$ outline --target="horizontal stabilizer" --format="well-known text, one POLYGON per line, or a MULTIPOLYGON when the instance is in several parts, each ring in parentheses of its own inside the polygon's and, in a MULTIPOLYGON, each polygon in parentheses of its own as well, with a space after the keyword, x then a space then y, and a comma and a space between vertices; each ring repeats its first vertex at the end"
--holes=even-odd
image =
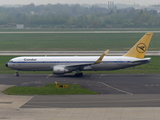
POLYGON ((149 62, 151 58, 147 58, 143 59, 130 62, 132 63, 143 62, 149 62))

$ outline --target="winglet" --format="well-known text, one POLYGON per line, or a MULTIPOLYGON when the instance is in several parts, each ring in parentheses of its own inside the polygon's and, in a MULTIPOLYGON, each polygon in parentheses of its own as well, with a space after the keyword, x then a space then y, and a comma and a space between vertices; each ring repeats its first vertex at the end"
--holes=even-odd
POLYGON ((106 56, 108 54, 109 50, 106 50, 98 59, 94 64, 98 64, 101 63, 101 62, 105 55, 106 56))
POLYGON ((132 48, 123 56, 133 57, 140 58, 144 58, 145 55, 151 40, 153 35, 153 33, 146 33, 132 48))

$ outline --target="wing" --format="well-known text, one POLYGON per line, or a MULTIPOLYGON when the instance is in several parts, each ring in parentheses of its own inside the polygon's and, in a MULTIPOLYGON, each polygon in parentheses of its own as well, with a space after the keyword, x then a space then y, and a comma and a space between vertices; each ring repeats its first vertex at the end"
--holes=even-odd
POLYGON ((107 50, 97 59, 98 60, 93 63, 91 63, 87 64, 89 63, 84 64, 83 62, 83 64, 79 64, 71 65, 66 66, 67 69, 77 70, 78 68, 79 70, 86 69, 91 69, 91 65, 96 64, 102 63, 100 62, 103 60, 104 56, 106 56, 108 54, 109 50, 107 50))
POLYGON ((106 56, 108 54, 109 50, 107 50, 97 59, 98 60, 92 63, 83 63, 79 64, 65 65, 57 65, 53 67, 53 70, 58 72, 59 70, 61 72, 62 70, 62 73, 66 71, 67 72, 75 71, 76 70, 81 70, 79 71, 83 70, 87 70, 92 69, 91 65, 96 64, 102 63, 100 62, 103 60, 104 56, 106 56))

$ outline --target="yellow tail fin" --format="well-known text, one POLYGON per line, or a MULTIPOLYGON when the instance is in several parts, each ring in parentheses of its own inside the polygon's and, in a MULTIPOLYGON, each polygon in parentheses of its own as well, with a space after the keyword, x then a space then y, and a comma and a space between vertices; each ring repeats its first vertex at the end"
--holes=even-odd
POLYGON ((153 35, 153 33, 146 33, 132 48, 123 56, 133 57, 140 58, 144 58, 145 55, 151 40, 153 35))

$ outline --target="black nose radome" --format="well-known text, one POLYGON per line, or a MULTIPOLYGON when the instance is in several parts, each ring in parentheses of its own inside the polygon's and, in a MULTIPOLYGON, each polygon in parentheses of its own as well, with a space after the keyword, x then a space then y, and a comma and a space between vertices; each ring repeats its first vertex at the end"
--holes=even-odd
POLYGON ((7 62, 5 66, 8 67, 8 63, 7 62))

